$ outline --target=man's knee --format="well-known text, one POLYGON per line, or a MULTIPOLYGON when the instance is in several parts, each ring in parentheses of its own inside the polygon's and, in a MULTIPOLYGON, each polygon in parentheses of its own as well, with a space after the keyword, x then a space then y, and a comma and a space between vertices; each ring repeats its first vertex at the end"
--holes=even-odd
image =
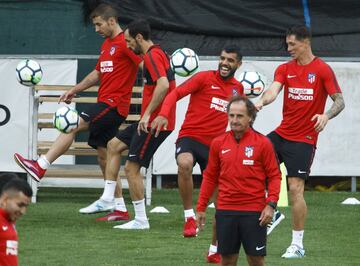
POLYGON ((288 181, 290 182, 288 182, 290 194, 291 196, 294 200, 303 198, 304 188, 304 180, 299 178, 289 178, 288 181))
POLYGON ((140 171, 140 167, 138 163, 134 162, 126 161, 124 168, 125 173, 128 179, 130 180, 137 177, 140 171))
POLYGON ((185 155, 183 156, 179 155, 177 159, 178 171, 179 174, 190 175, 192 174, 193 166, 193 159, 191 155, 185 155))
POLYGON ((125 150, 127 147, 122 141, 115 137, 114 136, 107 144, 107 149, 108 153, 113 154, 118 154, 125 150))

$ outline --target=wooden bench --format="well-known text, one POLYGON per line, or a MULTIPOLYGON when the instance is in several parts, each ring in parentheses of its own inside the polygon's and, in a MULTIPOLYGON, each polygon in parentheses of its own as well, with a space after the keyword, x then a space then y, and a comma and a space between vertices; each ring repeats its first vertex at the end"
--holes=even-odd
MULTIPOLYGON (((53 113, 38 113, 39 104, 54 103, 58 102, 59 97, 63 92, 72 88, 74 86, 48 85, 36 85, 34 88, 33 120, 34 124, 32 144, 33 148, 33 154, 39 155, 44 154, 48 151, 53 143, 53 141, 38 141, 37 136, 37 131, 45 129, 54 129, 52 119, 53 121, 53 113), (46 95, 50 93, 59 92, 59 95, 46 95)), ((94 179, 103 178, 101 170, 99 166, 90 164, 82 165, 77 164, 73 165, 63 164, 53 164, 47 171, 45 175, 46 179, 40 183, 40 186, 45 183, 47 178, 52 178, 57 180, 58 186, 62 186, 62 179, 64 183, 71 178, 84 179, 94 179)), ((75 140, 64 155, 89 156, 96 156, 97 152, 85 142, 76 142, 75 140)), ((151 171, 146 171, 145 176, 145 196, 147 205, 151 205, 151 171)), ((131 106, 138 106, 139 111, 142 100, 141 97, 142 91, 142 87, 134 86, 131 101, 131 106)), ((97 96, 93 96, 75 97, 72 102, 77 103, 97 103, 97 96)), ((118 129, 123 129, 132 123, 140 120, 140 114, 129 114, 126 120, 118 129)), ((124 171, 122 167, 119 173, 123 187, 128 189, 128 186, 124 171)), ((93 86, 84 92, 97 92, 99 86, 93 86)), ((36 201, 37 183, 31 182, 34 187, 35 197, 32 201, 36 201)), ((121 156, 125 156, 129 153, 125 151, 121 156)))

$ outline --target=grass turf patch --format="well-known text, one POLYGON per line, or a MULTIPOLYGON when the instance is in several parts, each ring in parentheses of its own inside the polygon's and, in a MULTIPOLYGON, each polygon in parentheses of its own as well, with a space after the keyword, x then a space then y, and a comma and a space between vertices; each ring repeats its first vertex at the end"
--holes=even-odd
MULTIPOLYGON (((38 202, 30 206, 26 215, 17 222, 17 229, 19 233, 19 257, 20 265, 34 266, 43 265, 208 265, 205 261, 205 256, 211 240, 211 220, 214 213, 214 209, 207 209, 207 224, 205 230, 196 238, 182 238, 183 212, 178 190, 173 189, 153 190, 152 206, 146 208, 150 222, 151 230, 132 231, 113 229, 120 222, 98 222, 94 219, 104 214, 85 215, 78 213, 79 209, 88 205, 98 198, 102 194, 100 189, 79 189, 41 188, 38 194, 38 202), (148 212, 155 206, 163 206, 170 210, 170 214, 153 214, 148 212)), ((348 197, 359 197, 359 193, 337 192, 326 193, 314 192, 306 192, 305 196, 308 206, 308 218, 304 238, 306 258, 298 260, 287 260, 279 258, 291 242, 291 219, 290 208, 280 208, 287 218, 269 235, 266 261, 266 265, 360 265, 360 231, 359 227, 360 215, 360 206, 346 206, 339 204, 348 197)), ((134 216, 130 198, 127 190, 125 190, 125 198, 129 212, 134 216)), ((240 251, 239 265, 247 265, 244 250, 240 251)), ((194 201, 198 193, 198 189, 194 194, 194 201)))

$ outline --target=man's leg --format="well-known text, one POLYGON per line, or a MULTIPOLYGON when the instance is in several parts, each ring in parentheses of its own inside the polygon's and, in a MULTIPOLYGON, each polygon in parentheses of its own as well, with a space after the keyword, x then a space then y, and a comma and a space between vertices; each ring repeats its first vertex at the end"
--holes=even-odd
POLYGON ((284 258, 299 258, 304 257, 305 253, 303 246, 303 242, 304 228, 306 219, 307 211, 307 206, 304 197, 304 186, 305 182, 303 179, 296 177, 288 177, 288 181, 290 196, 291 207, 292 217, 292 243, 286 251, 282 256, 284 258))
POLYGON ((192 209, 193 205, 193 200, 192 196, 193 194, 193 179, 192 175, 194 159, 193 160, 193 155, 190 153, 182 153, 177 156, 178 174, 178 180, 179 192, 182 199, 184 210, 187 210, 192 209))
POLYGON ((221 256, 221 265, 224 266, 236 266, 237 264, 237 262, 239 254, 237 253, 238 254, 222 255, 221 256))
POLYGON ((248 263, 249 266, 263 266, 265 265, 265 261, 264 256, 253 256, 247 255, 247 259, 248 263))
POLYGON ((115 137, 109 141, 107 145, 107 161, 104 175, 105 179, 104 191, 100 199, 108 201, 115 201, 115 210, 108 214, 103 217, 100 217, 95 220, 99 221, 110 221, 129 220, 129 216, 122 193, 122 188, 120 179, 118 174, 120 169, 121 161, 121 156, 122 152, 128 149, 127 145, 116 137, 115 137))
MULTIPOLYGON (((114 199, 114 196, 117 184, 118 174, 120 167, 121 153, 128 148, 126 144, 119 140, 119 139, 115 137, 109 141, 107 145, 107 149, 98 147, 98 159, 101 169, 103 170, 105 182, 104 189, 103 193, 99 200, 96 201, 87 207, 80 209, 80 213, 87 213, 87 214, 111 210, 115 209, 116 210, 103 217, 97 218, 98 221, 104 221, 127 220, 129 219, 124 200, 121 194, 119 198, 114 199)), ((121 186, 119 189, 121 193, 121 186)))
POLYGON ((125 172, 128 179, 130 194, 134 206, 135 214, 135 219, 125 224, 116 226, 113 228, 126 229, 149 229, 150 227, 146 213, 145 205, 143 177, 140 172, 141 167, 139 163, 127 160, 125 166, 125 172))
MULTIPOLYGON (((212 240, 208 251, 207 260, 208 263, 213 263, 217 264, 220 263, 221 259, 221 257, 219 253, 217 251, 217 245, 218 245, 217 241, 216 230, 216 220, 215 215, 212 222, 212 240)), ((218 190, 216 188, 216 190, 212 196, 211 202, 212 201, 215 205, 215 209, 216 207, 217 194, 218 190)))
POLYGON ((17 163, 32 176, 35 180, 39 182, 42 178, 49 167, 55 160, 66 152, 74 141, 75 136, 77 132, 83 131, 88 129, 89 123, 85 122, 80 116, 78 128, 67 134, 61 133, 54 142, 47 153, 43 155, 36 161, 24 159, 20 154, 15 153, 14 158, 17 163))
POLYGON ((197 229, 195 219, 195 213, 193 207, 193 180, 192 173, 194 161, 193 155, 188 152, 184 152, 177 155, 178 175, 178 183, 179 191, 183 204, 185 220, 183 231, 183 237, 196 237, 197 233, 197 229))

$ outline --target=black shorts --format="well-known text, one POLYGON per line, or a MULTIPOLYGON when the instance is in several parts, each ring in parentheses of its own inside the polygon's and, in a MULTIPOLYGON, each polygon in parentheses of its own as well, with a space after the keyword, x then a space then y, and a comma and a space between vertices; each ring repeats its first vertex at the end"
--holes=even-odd
POLYGON ((218 243, 218 252, 222 255, 238 254, 242 243, 246 254, 252 256, 266 256, 266 242, 267 226, 260 226, 259 223, 260 212, 247 212, 239 211, 217 210, 215 215, 216 221, 216 232, 218 243))
POLYGON ((119 131, 116 135, 117 138, 123 142, 129 147, 129 151, 128 155, 127 160, 137 162, 142 166, 148 168, 151 159, 158 148, 166 138, 170 135, 172 131, 161 131, 159 135, 155 139, 154 134, 143 132, 142 130, 139 136, 137 132, 138 123, 134 123, 126 128, 125 130, 119 131))
POLYGON ((177 140, 176 145, 176 152, 175 157, 176 159, 178 155, 182 153, 191 153, 194 159, 194 167, 196 163, 198 163, 202 172, 204 171, 206 167, 208 162, 209 150, 209 146, 208 146, 188 137, 182 137, 177 140))
POLYGON ((287 140, 282 137, 274 131, 267 135, 273 144, 278 157, 280 163, 284 162, 287 170, 287 177, 298 177, 306 180, 310 173, 311 164, 312 164, 315 153, 315 147, 314 145, 302 142, 298 142, 287 140))
POLYGON ((84 119, 84 121, 89 123, 89 133, 88 144, 92 147, 96 149, 98 147, 106 147, 109 140, 113 138, 116 134, 120 125, 121 125, 126 118, 120 115, 117 111, 117 107, 111 107, 103 102, 99 102, 95 104, 87 105, 87 108, 80 113, 80 117, 84 119))

